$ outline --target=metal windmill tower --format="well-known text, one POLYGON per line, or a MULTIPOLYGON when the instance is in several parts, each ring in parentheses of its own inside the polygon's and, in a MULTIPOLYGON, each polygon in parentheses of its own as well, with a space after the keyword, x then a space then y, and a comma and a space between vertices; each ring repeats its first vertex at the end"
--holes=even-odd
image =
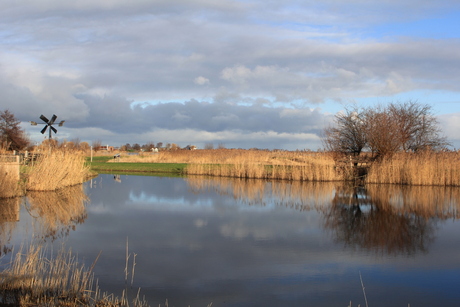
MULTIPOLYGON (((45 122, 46 125, 44 127, 41 131, 42 134, 44 134, 48 128, 49 131, 49 140, 51 140, 52 136, 52 132, 57 133, 57 129, 53 127, 53 125, 55 122, 57 118, 57 116, 53 114, 51 120, 49 120, 43 115, 40 116, 40 119, 45 122)), ((58 126, 63 126, 65 120, 61 120, 63 121, 59 122, 58 126)), ((37 123, 33 121, 31 121, 31 124, 35 126, 37 125, 37 123)))

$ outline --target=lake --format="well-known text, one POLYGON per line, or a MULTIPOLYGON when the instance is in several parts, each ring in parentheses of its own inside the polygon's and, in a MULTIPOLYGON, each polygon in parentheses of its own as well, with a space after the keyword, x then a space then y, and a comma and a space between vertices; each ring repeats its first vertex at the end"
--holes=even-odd
POLYGON ((264 306, 349 306, 366 306, 363 287, 369 306, 460 306, 460 189, 441 187, 406 187, 386 185, 374 185, 363 188, 340 183, 311 183, 195 177, 184 178, 118 175, 100 175, 80 187, 74 187, 58 192, 31 192, 26 199, 0 200, 4 212, 0 216, 0 245, 5 256, 27 239, 34 237, 58 247, 64 243, 78 256, 80 261, 90 266, 101 252, 94 270, 100 288, 119 296, 127 286, 135 294, 138 290, 153 307, 168 301, 169 306, 264 306), (125 273, 127 246, 128 250, 128 277, 125 273))

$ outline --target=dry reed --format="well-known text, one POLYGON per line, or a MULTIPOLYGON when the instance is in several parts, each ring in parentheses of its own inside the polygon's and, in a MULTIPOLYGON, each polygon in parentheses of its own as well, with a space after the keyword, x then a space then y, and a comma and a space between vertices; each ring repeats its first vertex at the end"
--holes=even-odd
POLYGON ((299 151, 274 151, 252 150, 230 149, 218 149, 214 150, 187 150, 165 151, 153 154, 144 154, 133 156, 128 156, 122 155, 118 162, 168 163, 189 163, 185 172, 189 175, 207 175, 211 176, 245 178, 268 179, 298 180, 305 181, 333 181, 342 180, 341 175, 337 172, 335 162, 330 155, 323 153, 299 151))
POLYGON ((127 291, 123 291, 121 299, 112 294, 101 292, 94 278, 93 269, 96 261, 88 268, 81 264, 71 251, 62 246, 55 256, 46 256, 50 252, 41 244, 31 244, 25 249, 23 244, 17 253, 12 256, 12 260, 8 267, 0 273, 0 304, 16 306, 60 306, 77 307, 81 306, 108 307, 148 307, 147 302, 139 297, 139 290, 133 299, 129 300, 127 291))
POLYGON ((20 196, 24 194, 21 188, 20 179, 19 164, 14 162, 4 161, 0 156, 0 198, 6 198, 20 196))
POLYGON ((55 258, 49 259, 45 256, 46 252, 41 245, 30 245, 27 250, 23 248, 14 255, 11 265, 0 274, 0 282, 1 303, 6 304, 11 304, 19 306, 32 305, 58 305, 63 304, 63 301, 77 305, 82 305, 89 302, 93 277, 91 271, 78 264, 75 257, 69 252, 67 252, 62 249, 55 258))
POLYGON ((409 185, 427 185, 460 186, 460 152, 442 152, 400 153, 378 162, 369 162, 359 168, 353 167, 351 163, 336 162, 332 154, 323 152, 293 151, 276 151, 229 149, 213 149, 211 150, 186 150, 164 151, 157 153, 148 153, 137 155, 122 155, 118 162, 171 163, 187 163, 186 174, 191 175, 201 175, 225 177, 311 181, 345 181, 354 180, 364 175, 365 183, 385 183, 409 185))
POLYGON ((65 187, 79 184, 84 182, 89 176, 89 166, 85 166, 85 156, 78 152, 74 152, 59 150, 55 150, 49 153, 44 154, 34 166, 30 168, 27 174, 27 182, 26 186, 27 190, 40 191, 47 191, 56 190, 65 187))
POLYGON ((401 153, 372 165, 368 173, 366 180, 367 183, 384 183, 410 185, 428 185, 451 186, 460 186, 460 154, 457 152, 425 152, 416 154, 412 153, 401 153))

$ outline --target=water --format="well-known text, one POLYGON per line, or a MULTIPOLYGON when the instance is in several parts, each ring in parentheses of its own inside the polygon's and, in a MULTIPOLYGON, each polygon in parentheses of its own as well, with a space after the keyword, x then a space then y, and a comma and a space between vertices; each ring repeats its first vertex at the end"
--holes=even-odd
POLYGON ((51 193, 33 193, 25 200, 3 204, 5 212, 2 217, 0 242, 5 253, 32 235, 55 245, 67 244, 84 264, 90 265, 101 253, 94 270, 102 289, 120 296, 126 285, 147 298, 151 306, 163 305, 167 299, 170 306, 264 306, 332 306, 365 305, 363 285, 369 306, 458 306, 460 302, 460 192, 458 188, 370 186, 366 189, 354 188, 338 183, 267 182, 259 180, 214 179, 100 175, 84 185, 84 189, 75 186, 69 192, 51 193), (125 274, 127 245, 130 253, 127 280, 125 274), (135 260, 134 277, 131 269, 135 260))

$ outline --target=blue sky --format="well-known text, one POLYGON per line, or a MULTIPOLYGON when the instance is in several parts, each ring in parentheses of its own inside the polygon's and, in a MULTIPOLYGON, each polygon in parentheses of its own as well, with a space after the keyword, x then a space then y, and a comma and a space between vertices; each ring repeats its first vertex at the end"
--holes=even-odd
POLYGON ((158 142, 188 145, 222 144, 230 148, 247 148, 316 149, 321 147, 321 131, 332 122, 334 114, 352 103, 365 106, 412 100, 431 105, 445 134, 456 148, 460 148, 460 74, 460 36, 460 1, 409 0, 404 2, 392 0, 370 1, 359 0, 287 1, 136 0, 132 1, 113 0, 99 1, 20 0, 0 3, 0 89, 3 95, 0 109, 8 109, 24 122, 23 126, 35 142, 39 142, 46 137, 39 133, 40 128, 29 126, 28 121, 37 121, 41 113, 50 118, 53 113, 66 122, 56 136, 61 140, 99 141, 112 145, 158 142))

